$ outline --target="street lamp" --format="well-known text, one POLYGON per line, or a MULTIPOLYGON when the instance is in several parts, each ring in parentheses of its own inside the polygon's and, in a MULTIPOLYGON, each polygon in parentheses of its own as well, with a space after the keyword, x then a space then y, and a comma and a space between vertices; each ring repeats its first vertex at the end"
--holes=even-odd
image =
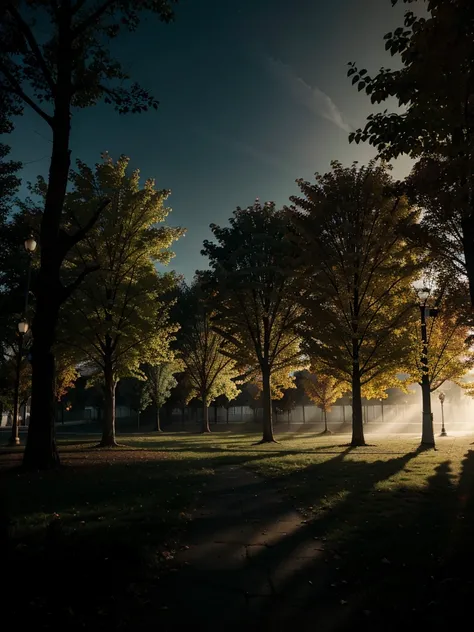
POLYGON ((383 402, 383 398, 380 398, 379 401, 380 401, 381 409, 381 413, 382 423, 384 420, 384 411, 383 402))
POLYGON ((440 392, 438 397, 439 397, 440 402, 441 406, 442 424, 441 432, 440 436, 445 437, 443 436, 448 436, 447 435, 445 428, 444 419, 444 408, 445 394, 444 392, 440 392))
POLYGON ((428 357, 428 340, 426 322, 427 317, 436 317, 439 309, 427 307, 427 302, 430 295, 430 289, 424 287, 417 291, 420 302, 419 302, 421 321, 421 332, 422 348, 420 361, 422 370, 422 378, 421 382, 422 394, 422 436, 421 443, 425 445, 433 446, 435 445, 433 425, 433 416, 431 410, 431 396, 429 376, 428 357))
MULTIPOLYGON (((14 405, 11 437, 9 441, 10 445, 20 445, 19 430, 19 422, 18 418, 19 408, 19 395, 23 346, 24 337, 29 329, 29 324, 25 319, 18 323, 19 340, 16 367, 14 394, 14 405)), ((28 308, 28 304, 31 275, 31 264, 32 256, 37 246, 36 240, 30 235, 24 242, 24 246, 25 250, 28 254, 27 279, 25 295, 25 302, 24 313, 26 319, 28 308)))
POLYGON ((29 326, 26 321, 22 321, 17 324, 19 336, 18 351, 17 356, 15 382, 14 393, 14 404, 11 437, 9 443, 11 446, 20 445, 18 413, 19 413, 19 395, 21 372, 21 367, 24 335, 28 332, 29 326))

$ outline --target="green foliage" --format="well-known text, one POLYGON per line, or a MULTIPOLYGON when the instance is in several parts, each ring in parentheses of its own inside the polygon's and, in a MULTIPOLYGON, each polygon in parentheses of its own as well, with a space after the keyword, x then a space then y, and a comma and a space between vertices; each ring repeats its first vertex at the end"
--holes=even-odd
POLYGON ((170 362, 163 362, 159 364, 147 364, 142 367, 142 371, 146 377, 146 381, 145 385, 151 399, 159 410, 171 396, 172 389, 178 386, 178 382, 175 377, 176 374, 182 371, 184 367, 184 363, 177 359, 170 359, 170 362))
POLYGON ((47 106, 53 106, 59 98, 78 108, 90 107, 101 101, 113 104, 116 110, 121 113, 144 111, 151 107, 156 108, 159 103, 149 92, 135 83, 127 85, 129 77, 120 64, 110 53, 110 42, 124 31, 133 31, 137 28, 143 11, 154 13, 163 21, 168 22, 173 18, 172 6, 176 0, 80 0, 58 3, 47 0, 35 0, 34 2, 20 3, 13 1, 3 2, 0 11, 0 94, 17 110, 29 105, 51 125, 53 121, 53 114, 48 112, 47 106))
POLYGON ((386 158, 392 158, 402 154, 408 154, 413 157, 435 153, 453 156, 472 143, 472 118, 474 111, 474 100, 472 92, 473 53, 472 48, 472 21, 474 17, 474 7, 471 0, 459 0, 455 3, 442 0, 419 1, 427 10, 427 14, 418 17, 411 11, 405 12, 404 25, 385 35, 385 49, 393 56, 398 56, 401 62, 401 69, 393 71, 383 68, 373 77, 350 62, 348 76, 369 95, 372 103, 377 104, 394 97, 403 109, 399 114, 386 111, 376 114, 371 114, 365 127, 351 134, 350 140, 355 142, 368 141, 386 158))
POLYGON ((135 377, 129 377, 120 381, 117 392, 117 400, 137 412, 141 412, 147 408, 151 404, 152 398, 147 383, 142 380, 135 377))
POLYGON ((127 176, 128 158, 122 157, 115 163, 107 156, 93 170, 78 162, 78 171, 72 176, 73 190, 67 195, 65 215, 69 222, 82 226, 90 211, 105 194, 112 199, 85 240, 71 251, 63 277, 77 276, 76 269, 81 267, 90 273, 84 277, 77 292, 72 294, 63 315, 63 342, 81 350, 91 363, 104 370, 107 362, 111 363, 114 381, 130 375, 140 375, 139 368, 142 363, 166 361, 169 353, 169 344, 177 327, 169 323, 169 301, 165 295, 174 287, 175 278, 172 273, 158 274, 154 262, 167 263, 172 255, 169 245, 183 234, 183 229, 166 227, 164 222, 169 210, 163 206, 168 192, 155 190, 154 181, 148 180, 141 189, 138 170, 127 176))
POLYGON ((387 51, 401 60, 401 68, 395 71, 383 68, 372 78, 364 70, 364 77, 352 62, 348 73, 370 95, 372 103, 380 103, 395 98, 402 109, 397 112, 383 112, 369 115, 366 125, 350 135, 350 140, 357 142, 366 141, 378 149, 379 155, 388 160, 405 153, 414 158, 421 158, 408 182, 409 188, 416 202, 426 209, 420 225, 412 229, 411 238, 432 250, 433 254, 440 258, 443 266, 467 275, 469 279, 471 304, 474 305, 474 223, 473 206, 474 174, 473 170, 474 94, 473 88, 474 70, 473 30, 474 4, 469 0, 450 2, 443 0, 420 1, 426 10, 421 17, 410 11, 406 12, 403 26, 385 36, 387 51))

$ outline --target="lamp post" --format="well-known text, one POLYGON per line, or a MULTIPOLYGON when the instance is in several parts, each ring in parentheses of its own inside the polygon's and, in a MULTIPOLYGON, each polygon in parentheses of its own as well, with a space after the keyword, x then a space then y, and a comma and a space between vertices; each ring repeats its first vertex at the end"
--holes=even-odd
POLYGON ((428 341, 426 321, 427 317, 436 317, 438 310, 434 308, 427 307, 427 301, 430 295, 430 290, 427 288, 422 288, 418 290, 418 296, 420 300, 421 330, 422 349, 420 361, 422 370, 422 378, 421 382, 422 396, 422 435, 421 444, 429 446, 435 446, 433 423, 433 416, 431 410, 431 396, 429 376, 428 355, 428 341))
POLYGON ((21 372, 21 368, 23 345, 23 340, 24 336, 27 332, 29 327, 27 321, 21 321, 18 325, 19 340, 16 367, 16 371, 14 393, 14 401, 13 416, 11 437, 9 444, 12 445, 20 445, 19 432, 19 422, 18 418, 19 408, 19 395, 21 372))
POLYGON ((380 402, 381 408, 381 412, 382 424, 384 421, 384 411, 383 402, 383 398, 380 398, 379 400, 380 402))
POLYGON ((442 426, 440 436, 443 437, 447 436, 446 429, 445 431, 444 416, 444 406, 445 396, 444 392, 440 392, 438 397, 441 405, 442 426))
MULTIPOLYGON (((14 393, 14 405, 11 437, 9 443, 11 445, 20 445, 19 430, 19 421, 18 417, 19 409, 19 396, 21 372, 21 367, 23 348, 24 335, 28 332, 29 326, 27 320, 22 320, 18 325, 19 338, 15 380, 14 393)), ((31 235, 24 242, 24 248, 28 254, 27 277, 27 281, 25 295, 25 304, 24 313, 26 318, 28 307, 29 292, 31 277, 31 261, 33 252, 36 250, 37 243, 31 235)))

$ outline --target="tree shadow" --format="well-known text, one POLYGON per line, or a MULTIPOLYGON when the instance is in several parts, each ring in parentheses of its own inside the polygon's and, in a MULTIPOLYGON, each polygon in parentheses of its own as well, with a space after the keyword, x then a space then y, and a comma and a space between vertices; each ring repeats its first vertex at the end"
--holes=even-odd
MULTIPOLYGON (((323 630, 351 630, 359 627, 364 630, 403 629, 409 620, 412 628, 443 630, 470 615, 470 599, 474 586, 470 571, 474 557, 474 546, 472 537, 474 472, 474 453, 470 451, 464 459, 460 484, 454 484, 449 460, 439 464, 429 478, 427 489, 408 488, 392 490, 388 487, 374 489, 373 483, 385 481, 423 450, 419 450, 404 458, 368 465, 365 472, 359 467, 348 466, 347 474, 355 478, 355 483, 342 501, 310 522, 295 538, 322 539, 326 549, 324 562, 310 563, 280 586, 281 608, 274 602, 262 611, 259 621, 270 629, 273 624, 283 626, 282 621, 291 612, 287 622, 306 630, 312 624, 323 630)), ((297 548, 297 542, 284 542, 287 555, 297 548)), ((329 489, 323 480, 318 496, 329 489)), ((271 559, 272 551, 264 552, 271 559)), ((308 474, 308 483, 313 480, 308 474)))

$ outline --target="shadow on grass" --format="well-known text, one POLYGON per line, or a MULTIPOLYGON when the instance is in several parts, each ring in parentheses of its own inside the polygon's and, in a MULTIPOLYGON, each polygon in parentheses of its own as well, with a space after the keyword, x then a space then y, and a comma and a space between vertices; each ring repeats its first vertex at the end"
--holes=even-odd
MULTIPOLYGON (((356 630, 405 629, 408 621, 423 629, 446 629, 456 615, 469 615, 473 550, 472 540, 474 461, 471 450, 464 459, 460 484, 455 486, 448 459, 436 464, 420 448, 395 458, 366 462, 363 451, 348 446, 331 458, 285 472, 267 482, 260 480, 239 487, 239 495, 229 502, 228 528, 240 517, 261 515, 271 524, 288 514, 290 501, 271 507, 265 504, 264 491, 277 485, 296 507, 308 508, 309 522, 284 536, 277 545, 259 547, 249 563, 253 567, 266 569, 274 579, 273 594, 260 600, 247 630, 356 630), (391 485, 389 479, 414 466, 427 468, 426 487, 391 485), (320 554, 299 560, 300 547, 321 542, 326 562, 320 554), (296 571, 279 577, 272 572, 288 562, 298 562, 296 571)), ((218 504, 218 494, 233 494, 233 480, 221 481, 212 470, 226 464, 255 466, 272 457, 292 459, 295 451, 274 449, 233 452, 207 448, 208 457, 192 459, 166 459, 167 441, 160 442, 147 454, 145 450, 102 452, 103 463, 89 462, 36 476, 13 472, 2 475, 12 517, 21 516, 26 528, 11 528, 2 569, 10 581, 3 596, 18 624, 34 618, 37 628, 77 630, 106 621, 109 628, 137 629, 148 611, 156 628, 163 619, 175 630, 207 620, 207 630, 223 630, 219 612, 235 607, 231 598, 213 611, 213 598, 219 598, 221 585, 236 582, 231 566, 200 576, 188 587, 163 569, 163 554, 172 555, 187 519, 182 514, 214 480, 218 488, 206 494, 218 504), (160 611, 171 597, 177 601, 174 611, 160 611), (128 455, 134 462, 115 461, 116 455, 128 455)), ((212 534, 217 525, 211 514, 202 520, 203 528, 212 534)), ((182 451, 203 453, 204 447, 183 442, 182 451)), ((93 459, 92 451, 84 450, 84 459, 93 459)))
MULTIPOLYGON (((290 629, 290 617, 286 627, 282 623, 288 605, 298 603, 298 609, 290 608, 292 625, 307 630, 311 624, 322 630, 347 631, 355 629, 374 630, 401 630, 410 622, 410 629, 445 630, 469 617, 474 586, 471 572, 474 556, 472 529, 474 518, 474 452, 469 451, 463 462, 460 484, 454 484, 449 459, 439 463, 424 489, 406 488, 374 487, 375 483, 385 481, 423 452, 419 450, 406 457, 368 464, 347 463, 339 476, 333 469, 338 463, 338 458, 305 470, 305 489, 298 499, 307 502, 312 498, 315 505, 321 498, 337 497, 337 493, 345 488, 347 493, 337 502, 322 506, 310 523, 282 546, 288 556, 296 550, 299 540, 323 538, 327 549, 325 563, 311 564, 280 586, 283 603, 280 609, 275 603, 261 614, 261 623, 269 626, 280 625, 282 629, 290 629), (341 476, 347 476, 345 485, 341 476)), ((292 492, 291 474, 282 481, 292 492)), ((271 549, 263 555, 273 556, 271 549)))

